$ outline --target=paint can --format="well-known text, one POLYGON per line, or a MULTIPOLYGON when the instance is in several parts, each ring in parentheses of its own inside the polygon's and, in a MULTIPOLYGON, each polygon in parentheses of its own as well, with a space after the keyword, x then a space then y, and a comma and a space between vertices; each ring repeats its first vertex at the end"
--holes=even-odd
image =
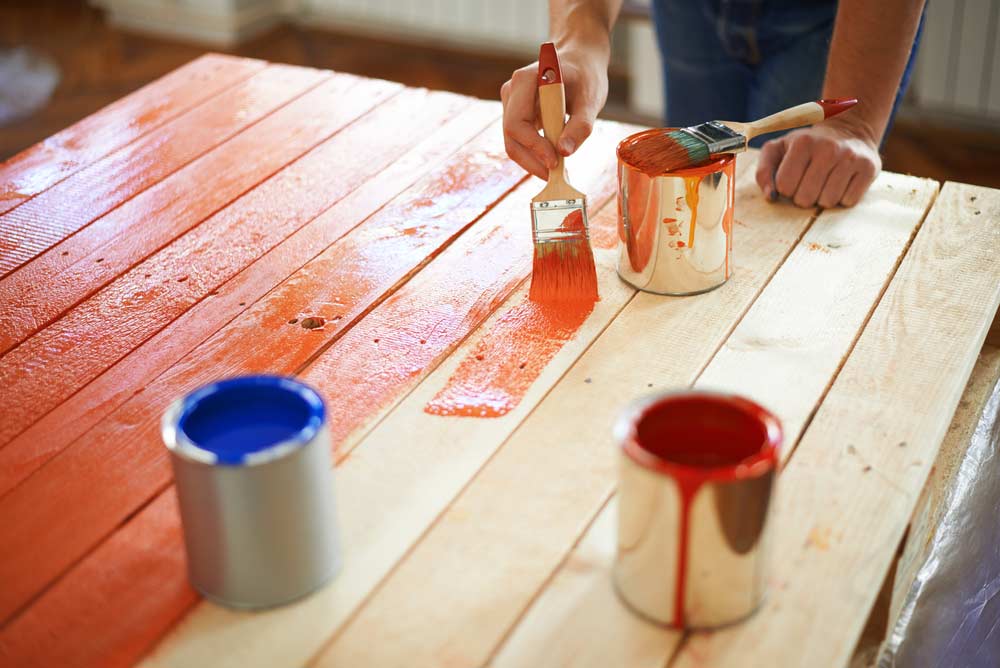
POLYGON ((331 447, 322 399, 313 389, 293 379, 274 376, 249 376, 224 380, 198 389, 173 403, 162 418, 162 435, 171 456, 192 586, 207 598, 229 607, 254 609, 281 605, 311 593, 338 573, 342 560, 333 494, 331 447))
POLYGON ((630 154, 653 136, 661 135, 670 129, 653 129, 631 135, 618 144, 618 227, 619 235, 617 268, 620 278, 640 290, 665 295, 693 295, 720 287, 732 274, 732 244, 735 186, 735 156, 728 154, 721 155, 700 166, 661 173, 643 171, 629 162, 630 154))
POLYGON ((770 526, 769 517, 783 432, 776 417, 755 403, 734 395, 700 391, 662 393, 630 406, 617 421, 614 434, 620 446, 618 509, 618 546, 612 577, 621 599, 638 614, 659 624, 676 628, 699 629, 717 628, 746 618, 760 606, 765 592, 765 564, 770 526))

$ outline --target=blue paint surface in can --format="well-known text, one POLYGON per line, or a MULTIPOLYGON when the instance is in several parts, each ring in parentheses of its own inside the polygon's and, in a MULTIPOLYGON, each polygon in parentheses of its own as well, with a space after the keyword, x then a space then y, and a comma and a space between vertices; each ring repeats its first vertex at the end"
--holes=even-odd
POLYGON ((261 375, 233 378, 202 387, 184 398, 177 427, 194 446, 214 455, 217 464, 240 465, 245 463, 247 456, 263 452, 277 445, 308 444, 315 436, 325 421, 325 409, 321 398, 311 387, 286 377, 261 375))

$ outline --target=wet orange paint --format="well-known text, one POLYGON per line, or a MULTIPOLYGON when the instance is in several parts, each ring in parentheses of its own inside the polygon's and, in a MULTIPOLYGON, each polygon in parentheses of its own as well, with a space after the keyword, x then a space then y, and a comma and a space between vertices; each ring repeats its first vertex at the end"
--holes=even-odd
POLYGON ((594 302, 589 300, 549 303, 542 303, 526 300, 518 304, 496 321, 470 354, 465 357, 444 387, 425 407, 425 412, 443 416, 500 417, 514 409, 551 359, 572 337, 593 310, 594 302))
POLYGON ((698 191, 702 176, 684 176, 685 188, 685 200, 691 214, 689 225, 689 233, 688 246, 693 248, 694 244, 698 209, 699 193, 698 191))
POLYGON ((575 210, 565 217, 558 229, 564 231, 580 232, 582 236, 571 241, 536 243, 534 249, 534 257, 529 298, 534 301, 547 303, 552 302, 584 300, 593 302, 599 299, 593 255, 587 238, 583 235, 585 224, 583 210, 575 210))

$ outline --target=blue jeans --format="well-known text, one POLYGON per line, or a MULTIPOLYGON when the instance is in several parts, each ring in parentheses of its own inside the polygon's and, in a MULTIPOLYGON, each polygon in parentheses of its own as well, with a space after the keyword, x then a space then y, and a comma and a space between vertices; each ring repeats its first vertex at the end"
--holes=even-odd
MULTIPOLYGON (((653 0, 653 15, 662 56, 666 101, 666 123, 671 126, 684 127, 711 120, 751 121, 791 106, 821 97, 828 52, 837 9, 837 0, 653 0)), ((922 18, 892 112, 893 117, 908 83, 923 23, 922 18)), ((780 134, 776 133, 750 142, 754 147, 780 134)))

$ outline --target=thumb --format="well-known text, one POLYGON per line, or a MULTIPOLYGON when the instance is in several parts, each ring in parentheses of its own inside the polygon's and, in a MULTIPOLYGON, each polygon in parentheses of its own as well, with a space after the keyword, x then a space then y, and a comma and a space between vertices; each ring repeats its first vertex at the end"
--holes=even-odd
POLYGON ((787 150, 786 137, 781 137, 765 143, 761 151, 755 176, 756 180, 764 195, 770 202, 778 199, 778 192, 774 181, 776 172, 787 150))
POLYGON ((593 129, 596 114, 588 110, 584 112, 571 115, 558 141, 557 146, 558 152, 564 156, 568 156, 574 153, 577 148, 589 137, 593 129))

